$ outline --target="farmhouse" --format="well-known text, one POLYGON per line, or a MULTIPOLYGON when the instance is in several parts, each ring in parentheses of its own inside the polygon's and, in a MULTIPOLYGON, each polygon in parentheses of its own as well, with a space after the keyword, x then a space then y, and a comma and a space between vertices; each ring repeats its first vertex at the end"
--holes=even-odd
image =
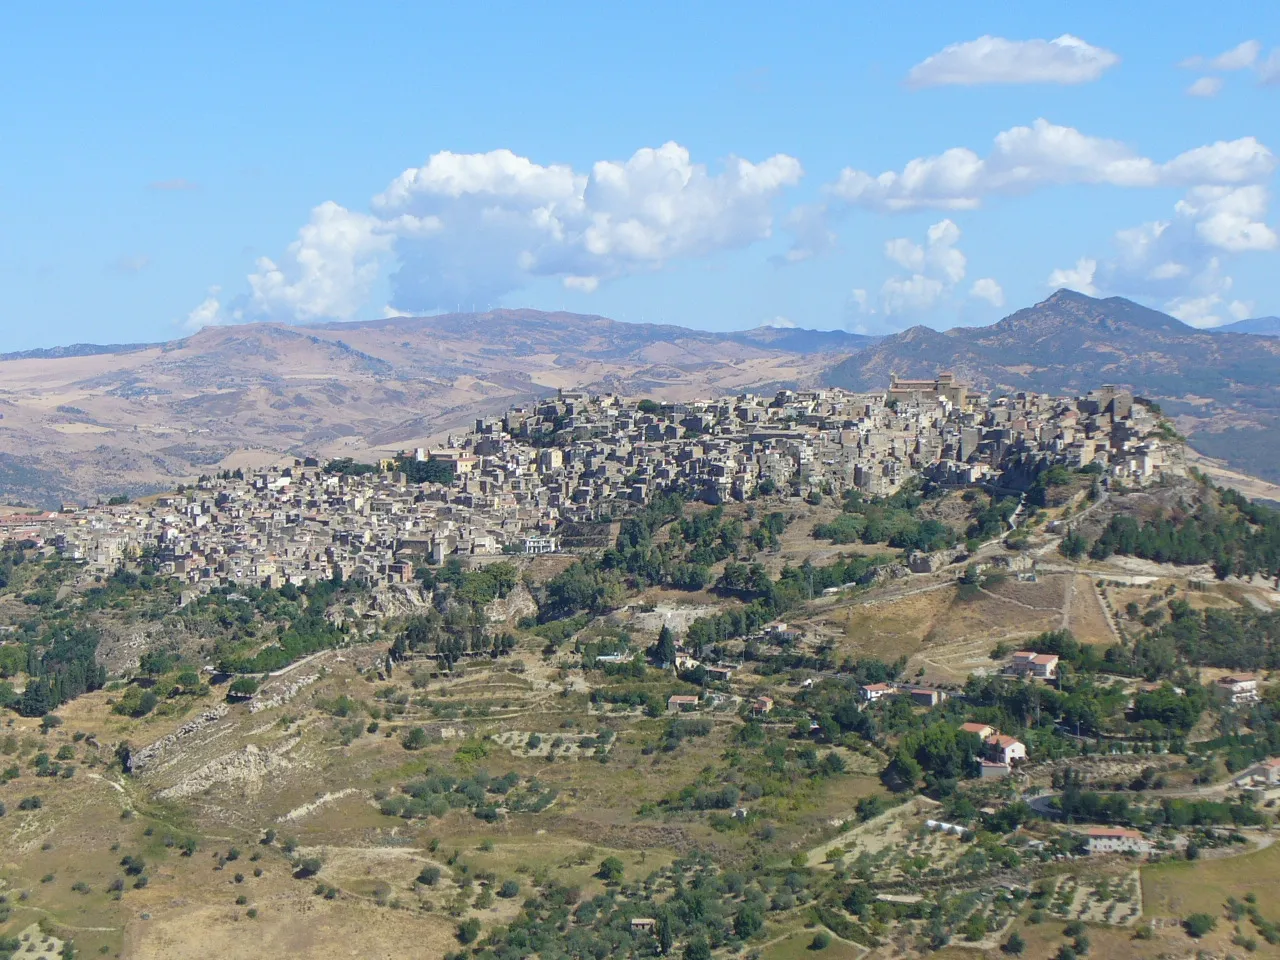
POLYGON ((994 760, 1002 764, 1011 765, 1014 760, 1025 760, 1027 756, 1026 746, 1020 741, 1013 737, 996 732, 985 741, 989 753, 994 760))
POLYGON ((1280 785, 1280 758, 1269 758, 1241 772, 1231 783, 1235 786, 1244 788, 1253 787, 1268 787, 1280 785))
POLYGON ((1215 690, 1220 697, 1232 704, 1254 703, 1258 701, 1258 678, 1251 674, 1235 674, 1221 677, 1216 681, 1215 690))
POLYGON ((670 696, 667 702, 667 712, 671 713, 692 711, 697 709, 700 701, 698 696, 694 695, 677 695, 670 696))
POLYGON ((860 694, 863 700, 867 702, 875 702, 883 697, 892 695, 897 692, 897 688, 894 684, 882 683, 867 684, 860 687, 860 694))
POLYGON ((913 703, 921 706, 932 707, 944 701, 947 695, 945 691, 933 688, 913 687, 899 692, 905 692, 910 696, 913 703))
POLYGON ((1049 680, 1056 679, 1058 670, 1059 656, 1052 654, 1040 654, 1033 651, 1017 651, 1013 655, 1007 671, 1014 675, 1049 680))

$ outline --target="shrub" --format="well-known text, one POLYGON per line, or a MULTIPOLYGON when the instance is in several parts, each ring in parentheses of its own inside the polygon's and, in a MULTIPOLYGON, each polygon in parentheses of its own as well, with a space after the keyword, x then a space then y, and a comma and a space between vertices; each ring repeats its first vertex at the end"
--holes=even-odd
POLYGON ((1184 921, 1184 928, 1189 935, 1194 938, 1202 938, 1216 927, 1217 919, 1208 913, 1195 913, 1188 916, 1184 921))
POLYGON ((127 855, 121 859, 120 864, 124 869, 126 874, 130 876, 139 876, 144 872, 146 865, 144 860, 139 856, 131 855, 127 855))
POLYGON ((478 938, 481 928, 480 922, 476 918, 471 918, 458 925, 456 936, 459 941, 464 944, 469 944, 474 942, 478 938))
POLYGON ((499 891, 499 896, 505 899, 510 899, 516 897, 520 891, 520 885, 515 879, 507 879, 502 885, 499 891))
POLYGON ((293 863, 296 878, 303 879, 308 878, 317 874, 323 866, 321 859, 318 857, 306 857, 293 863))
POLYGON ((441 871, 439 867, 432 865, 428 865, 423 867, 417 879, 418 882, 427 886, 433 886, 437 884, 441 876, 441 871))
POLYGON ((824 950, 831 944, 831 938, 827 931, 821 930, 814 934, 809 946, 809 950, 818 951, 824 950))

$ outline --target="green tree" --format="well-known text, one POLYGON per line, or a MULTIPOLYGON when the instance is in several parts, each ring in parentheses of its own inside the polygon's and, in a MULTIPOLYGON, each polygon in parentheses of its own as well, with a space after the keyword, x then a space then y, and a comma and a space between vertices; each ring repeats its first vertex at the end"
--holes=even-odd
POLYGON ((674 943, 674 938, 669 914, 663 911, 657 919, 657 934, 660 951, 665 956, 670 954, 674 943))
POLYGON ((406 735, 403 740, 403 745, 405 749, 413 751, 424 748, 428 743, 428 737, 425 730, 421 727, 413 727, 406 735))
POLYGON ((251 697, 257 690, 259 685, 257 678, 250 676, 239 676, 230 685, 228 689, 229 695, 237 697, 251 697))
POLYGON ((1026 945, 1024 938, 1016 931, 1013 931, 1003 944, 1001 948, 1004 953, 1010 956, 1018 957, 1024 952, 1026 945))
POLYGON ((661 667, 675 662, 676 654, 676 646, 674 632, 665 624, 661 629, 653 649, 653 661, 661 667))
POLYGON ((747 940, 761 930, 764 924, 764 919, 761 910, 754 904, 748 903, 738 912, 734 919, 734 932, 739 939, 747 940))
POLYGON ((601 862, 597 872, 597 876, 607 883, 616 883, 622 880, 624 873, 624 865, 618 857, 614 856, 610 856, 601 862))

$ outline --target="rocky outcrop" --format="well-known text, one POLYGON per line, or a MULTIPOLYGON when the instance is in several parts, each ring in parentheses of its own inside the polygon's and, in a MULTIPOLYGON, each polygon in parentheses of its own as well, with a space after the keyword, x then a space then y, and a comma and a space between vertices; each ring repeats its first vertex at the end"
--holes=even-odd
POLYGON ((523 582, 519 582, 505 598, 495 599, 484 608, 487 621, 491 624, 506 623, 524 616, 535 616, 538 611, 537 604, 523 582))
POLYGON ((249 704, 250 713, 255 714, 265 710, 280 706, 288 702, 300 691, 319 679, 319 674, 307 674, 291 680, 279 688, 273 688, 265 694, 260 692, 249 704))
POLYGON ((165 759, 175 746, 210 728, 225 716, 230 710, 225 704, 221 704, 202 713, 184 724, 172 733, 132 753, 128 762, 128 772, 132 774, 152 772, 166 765, 165 759))
POLYGON ((233 753, 212 760, 175 784, 159 792, 157 796, 162 799, 181 799, 199 794, 215 786, 240 786, 245 793, 256 793, 267 779, 292 768, 295 764, 286 756, 300 741, 301 737, 294 737, 272 749, 264 749, 254 744, 250 744, 233 753))

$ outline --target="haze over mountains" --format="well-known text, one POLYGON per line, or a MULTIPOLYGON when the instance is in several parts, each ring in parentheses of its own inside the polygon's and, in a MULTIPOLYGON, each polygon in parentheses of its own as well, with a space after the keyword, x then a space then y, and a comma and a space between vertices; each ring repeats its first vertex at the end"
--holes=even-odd
POLYGON ((1159 400, 1203 451, 1259 475, 1280 479, 1280 339, 1227 331, 1206 332, 1121 298, 1101 300, 1064 290, 989 327, 937 331, 919 326, 888 337, 773 327, 726 334, 533 309, 303 326, 272 324, 214 327, 170 343, 108 346, 83 345, 0 356, 0 499, 40 505, 162 488, 223 467, 275 460, 283 453, 362 456, 425 444, 476 417, 568 387, 682 398, 793 386, 884 387, 891 373, 924 377, 949 368, 981 388, 1076 393, 1104 383, 1118 383, 1159 400))

